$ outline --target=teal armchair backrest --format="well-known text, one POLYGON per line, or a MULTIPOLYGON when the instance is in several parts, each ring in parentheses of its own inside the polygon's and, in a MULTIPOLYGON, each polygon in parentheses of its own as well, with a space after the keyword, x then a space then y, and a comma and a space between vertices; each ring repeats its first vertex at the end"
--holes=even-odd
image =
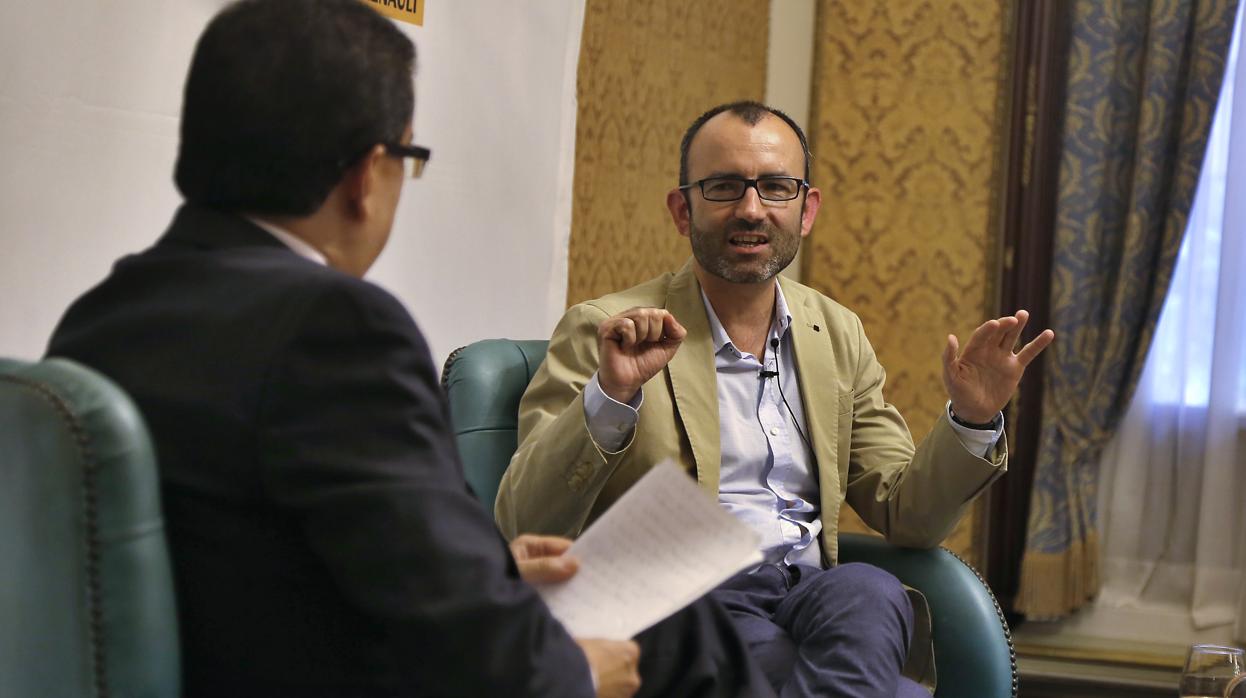
POLYGON ((55 359, 32 363, 0 359, 0 696, 174 697, 180 694, 180 657, 172 580, 161 515, 156 464, 147 431, 134 405, 119 388, 97 373, 65 360, 55 359))
MULTIPOLYGON (((946 549, 920 550, 901 549, 870 535, 840 534, 840 558, 842 562, 857 561, 868 562, 891 572, 907 585, 923 592, 930 604, 938 683, 936 698, 1007 698, 1017 696, 1016 662, 1009 628, 991 591, 972 567, 946 549)), ((519 400, 545 355, 547 341, 493 339, 477 342, 453 352, 446 362, 442 377, 468 482, 484 505, 492 512, 499 483, 517 446, 517 421, 519 400)))
POLYGON ((451 415, 467 481, 483 504, 492 512, 500 481, 517 446, 518 403, 529 382, 544 359, 548 342, 543 340, 497 340, 484 340, 458 350, 448 358, 442 376, 442 384, 449 399, 451 415))

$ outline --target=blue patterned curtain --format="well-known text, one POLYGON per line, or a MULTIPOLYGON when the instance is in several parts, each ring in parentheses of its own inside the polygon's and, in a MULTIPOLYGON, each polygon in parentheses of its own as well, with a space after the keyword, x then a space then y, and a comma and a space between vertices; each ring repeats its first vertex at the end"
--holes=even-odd
POLYGON ((1099 588, 1096 497, 1101 452, 1126 411, 1145 360, 1185 228, 1222 79, 1238 0, 1074 0, 1052 267, 1051 324, 1058 336, 1047 358, 1040 443, 1016 610, 1032 618, 1055 618, 1068 614, 1091 599, 1099 588))

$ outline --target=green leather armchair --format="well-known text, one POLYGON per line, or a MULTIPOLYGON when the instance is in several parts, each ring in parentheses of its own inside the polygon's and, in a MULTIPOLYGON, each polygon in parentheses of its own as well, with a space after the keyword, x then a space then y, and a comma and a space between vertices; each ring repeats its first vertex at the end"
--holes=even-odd
POLYGON ((106 378, 61 358, 32 363, 0 359, 0 696, 174 697, 180 694, 180 658, 173 590, 159 501, 159 484, 151 444, 140 416, 127 396, 106 378))
MULTIPOLYGON (((946 549, 919 550, 897 548, 876 537, 843 533, 840 538, 840 560, 868 562, 891 572, 904 583, 923 592, 930 604, 938 681, 937 698, 1015 698, 1018 678, 1009 628, 991 591, 972 567, 946 549)), ((447 360, 441 380, 448 396, 454 428, 469 484, 490 511, 493 507, 499 482, 517 445, 517 416, 519 399, 545 355, 547 341, 523 340, 484 340, 457 350, 447 360)))

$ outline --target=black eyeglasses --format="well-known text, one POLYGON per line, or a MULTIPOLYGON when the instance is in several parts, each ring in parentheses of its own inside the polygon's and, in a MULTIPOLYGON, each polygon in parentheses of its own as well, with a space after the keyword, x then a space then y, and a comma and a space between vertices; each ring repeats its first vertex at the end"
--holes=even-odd
POLYGON ((680 186, 679 189, 684 190, 699 187, 704 198, 709 201, 718 202, 736 201, 742 198, 750 187, 755 189, 761 199, 769 201, 787 201, 795 199, 803 189, 809 186, 808 182, 800 178, 785 176, 765 176, 753 179, 731 176, 705 178, 693 183, 680 186))
POLYGON ((419 178, 431 156, 431 150, 422 146, 387 143, 384 146, 387 153, 393 156, 410 160, 411 165, 409 175, 411 179, 419 178))

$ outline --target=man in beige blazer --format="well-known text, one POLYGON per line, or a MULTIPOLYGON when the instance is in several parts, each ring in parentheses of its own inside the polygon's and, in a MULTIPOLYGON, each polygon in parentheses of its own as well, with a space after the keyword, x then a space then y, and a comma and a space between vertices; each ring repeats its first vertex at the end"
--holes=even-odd
POLYGON ((808 147, 803 133, 787 115, 755 102, 716 106, 691 125, 681 146, 681 182, 666 198, 675 226, 691 243, 694 258, 679 271, 569 309, 556 329, 546 358, 520 403, 520 445, 502 481, 495 512, 508 537, 527 530, 575 537, 654 465, 668 458, 678 463, 727 509, 758 531, 767 563, 732 579, 713 594, 726 605, 781 695, 891 696, 928 694, 900 676, 914 620, 907 598, 894 577, 863 565, 837 565, 837 522, 843 501, 894 544, 929 548, 944 540, 970 501, 1007 468, 1001 409, 1015 391, 1025 367, 1054 337, 1047 329, 1018 352, 1012 351, 1028 318, 1025 311, 980 325, 962 349, 952 334, 942 357, 949 404, 928 436, 916 448, 904 420, 883 397, 884 372, 855 314, 814 290, 776 275, 790 263, 818 213, 821 192, 808 184, 808 147))

